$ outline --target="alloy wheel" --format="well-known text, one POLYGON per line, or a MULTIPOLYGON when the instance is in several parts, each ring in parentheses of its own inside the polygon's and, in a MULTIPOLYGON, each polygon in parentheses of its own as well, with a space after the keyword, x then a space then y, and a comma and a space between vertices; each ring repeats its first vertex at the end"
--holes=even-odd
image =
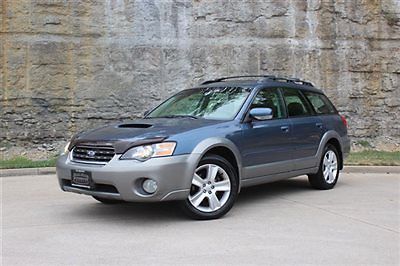
POLYGON ((198 210, 204 212, 213 212, 221 208, 228 200, 229 196, 231 192, 231 183, 228 175, 226 171, 221 167, 215 164, 205 164, 200 166, 196 169, 192 180, 192 184, 190 192, 188 199, 192 206, 198 210))
POLYGON ((338 169, 338 162, 336 154, 332 150, 328 150, 325 154, 324 156, 323 165, 323 175, 327 183, 330 184, 334 183, 335 180, 337 175, 338 169))

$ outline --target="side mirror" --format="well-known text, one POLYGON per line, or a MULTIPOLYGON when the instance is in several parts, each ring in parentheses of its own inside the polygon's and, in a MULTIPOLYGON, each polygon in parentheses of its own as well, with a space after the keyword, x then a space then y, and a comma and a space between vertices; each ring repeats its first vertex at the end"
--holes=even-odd
POLYGON ((144 112, 143 115, 144 117, 148 115, 150 112, 150 110, 148 110, 144 112))
POLYGON ((249 113, 250 117, 255 119, 258 120, 269 120, 273 118, 273 112, 271 108, 252 108, 249 113))

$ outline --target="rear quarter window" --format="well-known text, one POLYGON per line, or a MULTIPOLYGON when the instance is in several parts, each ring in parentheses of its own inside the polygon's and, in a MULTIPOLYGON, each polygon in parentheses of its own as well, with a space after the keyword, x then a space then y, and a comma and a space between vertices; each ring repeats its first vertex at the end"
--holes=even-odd
POLYGON ((319 93, 309 92, 303 92, 306 97, 309 101, 313 107, 314 111, 318 114, 336 114, 337 112, 334 106, 333 105, 325 95, 319 93))

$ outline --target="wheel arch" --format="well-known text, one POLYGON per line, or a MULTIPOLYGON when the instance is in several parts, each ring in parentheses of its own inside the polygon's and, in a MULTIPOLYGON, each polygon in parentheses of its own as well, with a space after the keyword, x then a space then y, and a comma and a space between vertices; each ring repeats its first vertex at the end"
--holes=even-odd
POLYGON ((329 131, 324 134, 324 135, 321 140, 317 153, 319 160, 322 158, 324 149, 326 145, 330 144, 334 146, 336 149, 339 155, 340 162, 339 169, 342 170, 343 168, 343 156, 342 145, 340 140, 340 136, 337 132, 333 131, 329 131))
POLYGON ((342 170, 343 168, 343 155, 341 147, 339 140, 335 138, 332 138, 327 141, 326 145, 329 144, 333 145, 336 149, 338 153, 339 157, 339 170, 342 170))
POLYGON ((194 149, 193 153, 197 153, 201 155, 196 163, 197 166, 201 159, 208 154, 213 154, 218 155, 228 160, 232 165, 236 171, 238 180, 239 188, 239 192, 241 187, 242 166, 242 162, 240 153, 238 149, 235 144, 231 141, 227 139, 223 138, 211 138, 203 141, 198 144, 194 149))

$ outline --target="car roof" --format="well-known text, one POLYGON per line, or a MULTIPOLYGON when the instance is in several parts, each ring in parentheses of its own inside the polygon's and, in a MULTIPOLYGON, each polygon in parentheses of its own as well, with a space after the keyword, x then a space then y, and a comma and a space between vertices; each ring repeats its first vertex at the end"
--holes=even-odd
POLYGON ((305 90, 320 93, 324 93, 319 89, 315 88, 311 82, 304 81, 296 78, 288 78, 272 76, 254 76, 257 78, 247 78, 247 76, 236 76, 234 77, 228 77, 211 80, 203 82, 201 85, 194 87, 197 88, 224 87, 243 87, 253 89, 265 87, 274 87, 291 88, 305 90))

